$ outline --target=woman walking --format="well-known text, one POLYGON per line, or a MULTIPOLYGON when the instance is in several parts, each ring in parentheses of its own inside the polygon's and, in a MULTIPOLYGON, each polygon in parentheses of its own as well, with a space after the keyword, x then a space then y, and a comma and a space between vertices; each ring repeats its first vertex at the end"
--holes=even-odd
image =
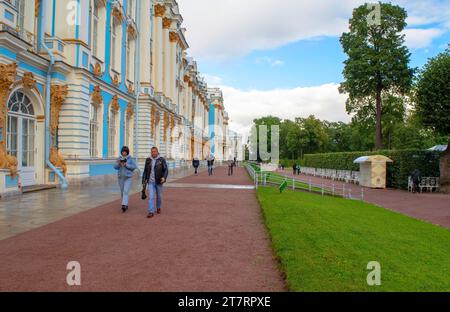
POLYGON ((122 201, 122 210, 124 214, 128 209, 129 195, 132 186, 133 174, 137 167, 135 162, 130 155, 130 151, 128 147, 124 146, 121 151, 121 157, 115 162, 114 169, 118 171, 118 180, 121 193, 122 201))

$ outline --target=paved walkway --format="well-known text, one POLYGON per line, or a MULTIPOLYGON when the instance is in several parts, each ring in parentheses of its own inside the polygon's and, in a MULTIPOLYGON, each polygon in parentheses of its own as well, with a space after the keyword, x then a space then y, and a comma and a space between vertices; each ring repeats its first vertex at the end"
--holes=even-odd
POLYGON ((7 239, 0 241, 0 291, 149 291, 283 291, 285 286, 277 268, 255 195, 255 190, 242 188, 218 189, 211 188, 206 185, 225 185, 252 186, 244 168, 239 168, 234 177, 227 177, 225 168, 218 168, 213 177, 208 177, 205 172, 176 181, 187 187, 166 187, 163 214, 151 219, 146 219, 146 202, 140 200, 139 193, 131 197, 130 210, 127 214, 120 213, 120 201, 114 201, 7 239), (78 261, 81 266, 81 287, 70 288, 66 285, 67 265, 71 261, 78 261), (188 187, 192 184, 204 184, 204 188, 188 187))
MULTIPOLYGON (((364 200, 382 207, 393 210, 412 217, 445 227, 450 228, 450 195, 435 193, 431 193, 415 194, 400 190, 390 189, 383 190, 377 189, 364 188, 364 200)), ((342 187, 343 184, 346 184, 346 190, 351 188, 354 190, 362 188, 357 185, 310 176, 303 175, 297 176, 296 174, 296 178, 307 181, 311 180, 314 183, 324 183, 328 185, 334 184, 338 187, 342 187)), ((292 178, 293 174, 286 170, 278 172, 292 178)))
MULTIPOLYGON (((106 182, 100 180, 100 183, 82 187, 74 186, 70 186, 67 190, 55 189, 25 194, 18 196, 0 199, 0 240, 31 230, 96 207, 120 198, 117 181, 114 179, 106 182)), ((193 171, 186 169, 170 175, 170 180, 175 180, 190 175, 193 171)), ((133 184, 133 192, 137 193, 142 189, 140 180, 137 176, 133 184)))

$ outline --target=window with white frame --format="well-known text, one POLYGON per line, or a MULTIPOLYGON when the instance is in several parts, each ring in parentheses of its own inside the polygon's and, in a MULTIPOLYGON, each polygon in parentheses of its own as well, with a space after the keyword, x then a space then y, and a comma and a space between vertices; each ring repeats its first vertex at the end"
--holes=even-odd
POLYGON ((98 109, 95 105, 91 104, 90 107, 90 147, 89 149, 91 158, 92 157, 98 157, 98 129, 99 131, 98 122, 98 109))
POLYGON ((111 36, 111 62, 112 68, 116 69, 115 65, 116 65, 117 40, 118 42, 117 33, 117 23, 115 19, 113 19, 113 22, 111 36))
POLYGON ((134 0, 128 0, 128 17, 129 15, 132 19, 134 16, 134 0))
POLYGON ((132 116, 128 114, 126 114, 125 125, 125 145, 131 148, 132 142, 132 131, 133 123, 132 125, 133 120, 132 116))
POLYGON ((130 78, 131 72, 132 61, 131 46, 132 42, 131 41, 132 39, 130 35, 128 34, 127 38, 126 49, 126 78, 130 80, 131 80, 131 76, 130 78))
POLYGON ((118 113, 112 109, 110 109, 109 116, 109 121, 108 128, 109 126, 108 133, 108 146, 109 156, 111 157, 115 157, 116 155, 116 129, 117 115, 118 113))
POLYGON ((98 1, 93 1, 94 6, 93 9, 93 26, 92 43, 93 55, 97 57, 98 55, 98 47, 99 37, 98 39, 99 33, 99 21, 100 23, 99 16, 99 6, 97 2, 98 1))

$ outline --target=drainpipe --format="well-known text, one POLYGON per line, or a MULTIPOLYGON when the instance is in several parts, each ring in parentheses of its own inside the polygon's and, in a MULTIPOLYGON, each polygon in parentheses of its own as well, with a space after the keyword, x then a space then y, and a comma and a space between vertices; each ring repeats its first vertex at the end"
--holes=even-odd
POLYGON ((140 78, 140 66, 137 65, 140 64, 140 59, 141 55, 140 51, 141 37, 141 18, 142 14, 141 9, 142 1, 137 1, 136 12, 137 35, 136 40, 135 55, 136 55, 134 67, 135 67, 135 78, 136 86, 135 90, 136 94, 135 105, 135 116, 134 147, 134 151, 136 158, 136 163, 139 170, 139 146, 138 141, 139 135, 138 137, 139 125, 139 99, 141 91, 140 78))
POLYGON ((61 181, 61 185, 62 189, 68 188, 68 184, 66 179, 62 173, 50 162, 50 146, 51 142, 50 133, 50 113, 51 91, 51 76, 55 62, 55 59, 53 54, 47 46, 45 42, 45 37, 46 15, 48 0, 42 0, 41 7, 40 34, 40 49, 44 48, 50 57, 50 61, 49 66, 47 72, 46 89, 45 110, 45 161, 47 166, 56 174, 57 174, 61 181))

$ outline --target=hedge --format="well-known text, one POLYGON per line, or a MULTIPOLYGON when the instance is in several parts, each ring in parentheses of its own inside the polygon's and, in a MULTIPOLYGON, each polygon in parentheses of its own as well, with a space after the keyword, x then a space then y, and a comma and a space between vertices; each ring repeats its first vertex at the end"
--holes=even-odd
POLYGON ((383 150, 385 151, 367 152, 353 152, 339 153, 317 154, 311 154, 305 155, 303 161, 301 162, 303 166, 316 168, 359 171, 359 164, 353 164, 354 160, 362 156, 383 155, 392 159, 394 163, 388 165, 387 175, 388 187, 400 189, 407 189, 408 185, 408 178, 413 170, 419 169, 423 177, 440 177, 440 169, 439 165, 441 152, 418 150, 383 150))

